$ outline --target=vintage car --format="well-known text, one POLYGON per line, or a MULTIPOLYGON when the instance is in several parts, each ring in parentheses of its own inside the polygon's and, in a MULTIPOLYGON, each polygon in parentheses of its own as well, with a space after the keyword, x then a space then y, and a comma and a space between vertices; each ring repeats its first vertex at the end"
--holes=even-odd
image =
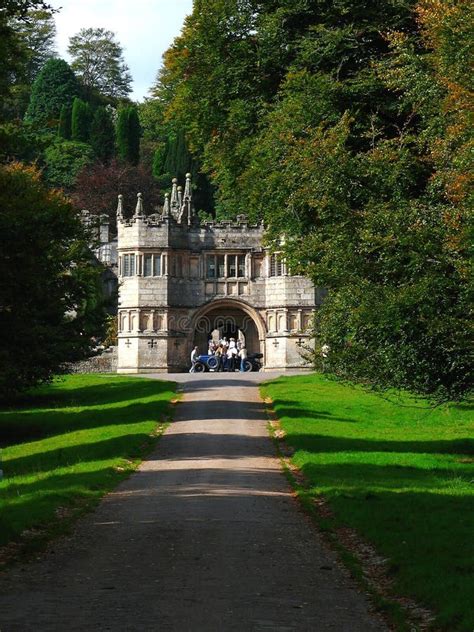
MULTIPOLYGON (((217 371, 219 366, 219 358, 215 355, 200 355, 194 367, 194 372, 217 371)), ((261 359, 264 355, 260 353, 250 353, 244 363, 244 372, 259 371, 261 368, 261 359)), ((231 369, 227 368, 225 362, 223 367, 221 370, 225 371, 234 370, 240 370, 240 358, 235 364, 235 368, 231 369)))

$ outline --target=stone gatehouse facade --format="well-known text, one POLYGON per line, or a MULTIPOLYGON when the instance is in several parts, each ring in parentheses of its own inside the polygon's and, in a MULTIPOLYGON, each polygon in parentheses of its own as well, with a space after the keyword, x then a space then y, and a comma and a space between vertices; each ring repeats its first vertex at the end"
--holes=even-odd
POLYGON ((305 367, 302 350, 310 341, 310 332, 318 294, 310 281, 302 276, 290 276, 283 261, 263 247, 264 225, 250 225, 243 215, 234 221, 201 223, 193 207, 191 177, 188 173, 184 190, 173 179, 171 196, 167 194, 162 212, 146 215, 140 193, 133 216, 126 218, 121 196, 117 211, 117 243, 119 290, 118 319, 118 373, 178 372, 189 369, 191 349, 197 344, 201 353, 206 353, 209 339, 225 336, 243 339, 249 352, 263 353, 263 368, 268 369, 287 369, 305 367))

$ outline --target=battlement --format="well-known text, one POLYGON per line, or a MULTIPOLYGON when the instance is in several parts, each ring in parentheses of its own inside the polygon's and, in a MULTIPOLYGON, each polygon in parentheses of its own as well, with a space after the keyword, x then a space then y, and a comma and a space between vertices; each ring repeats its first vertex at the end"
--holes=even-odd
POLYGON ((165 226, 180 227, 186 230, 200 228, 212 233, 217 230, 231 230, 246 231, 253 230, 261 232, 263 228, 263 223, 250 224, 245 215, 240 215, 234 220, 209 221, 201 222, 199 217, 195 210, 192 194, 191 174, 187 173, 186 178, 186 184, 183 191, 183 187, 179 186, 176 177, 172 181, 172 189, 171 194, 165 194, 165 202, 160 212, 146 215, 142 193, 137 193, 137 203, 133 215, 126 217, 122 195, 118 195, 117 218, 117 225, 125 229, 140 225, 146 227, 160 228, 165 226))

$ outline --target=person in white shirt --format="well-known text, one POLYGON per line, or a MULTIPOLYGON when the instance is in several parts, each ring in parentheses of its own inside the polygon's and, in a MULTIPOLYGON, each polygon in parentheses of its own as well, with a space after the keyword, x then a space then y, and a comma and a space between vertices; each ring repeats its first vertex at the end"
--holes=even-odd
POLYGON ((245 361, 247 358, 247 350, 245 346, 246 345, 243 345, 239 352, 240 362, 240 371, 243 372, 245 371, 245 361))
POLYGON ((196 345, 191 353, 191 367, 189 371, 191 373, 195 372, 195 366, 198 360, 199 356, 199 351, 197 346, 196 345))

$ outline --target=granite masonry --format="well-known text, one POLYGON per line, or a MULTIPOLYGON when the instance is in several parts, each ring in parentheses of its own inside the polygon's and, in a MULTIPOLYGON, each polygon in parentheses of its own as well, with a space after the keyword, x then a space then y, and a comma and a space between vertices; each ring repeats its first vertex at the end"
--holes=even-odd
POLYGON ((244 216, 239 216, 236 221, 210 222, 201 223, 195 211, 192 198, 191 177, 188 173, 184 190, 173 179, 171 195, 167 194, 162 212, 146 215, 140 193, 133 216, 126 218, 121 195, 117 210, 117 256, 119 288, 118 317, 118 373, 180 372, 189 369, 191 351, 196 344, 201 353, 206 353, 209 338, 232 337, 243 340, 249 352, 263 353, 263 369, 289 369, 305 367, 303 348, 311 344, 310 333, 314 312, 319 302, 319 293, 306 277, 289 275, 283 260, 263 246, 264 225, 249 225, 244 216))

